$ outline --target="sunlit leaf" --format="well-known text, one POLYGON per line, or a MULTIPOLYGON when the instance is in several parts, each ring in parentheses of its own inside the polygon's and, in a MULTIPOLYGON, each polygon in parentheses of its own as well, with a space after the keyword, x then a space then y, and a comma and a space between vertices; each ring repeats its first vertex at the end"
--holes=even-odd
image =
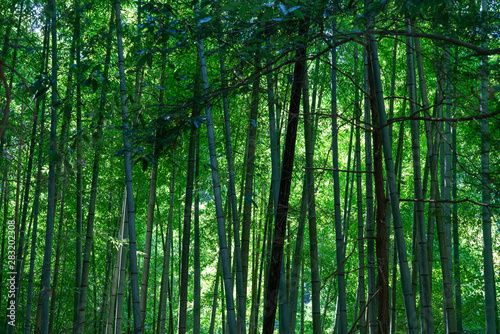
POLYGON ((203 24, 208 22, 213 19, 211 18, 213 17, 208 16, 206 17, 205 17, 199 20, 198 23, 199 24, 203 24))
POLYGON ((281 11, 282 11, 283 15, 286 15, 287 14, 287 10, 285 5, 281 4, 278 5, 278 6, 281 11))

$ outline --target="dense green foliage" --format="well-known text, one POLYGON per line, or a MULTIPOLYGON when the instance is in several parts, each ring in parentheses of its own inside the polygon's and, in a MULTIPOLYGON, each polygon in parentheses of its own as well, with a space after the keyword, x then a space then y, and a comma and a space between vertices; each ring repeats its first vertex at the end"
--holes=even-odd
MULTIPOLYGON (((288 298, 297 233, 301 220, 305 219, 304 246, 299 251, 302 268, 298 293, 296 331, 313 332, 310 242, 317 242, 320 288, 320 332, 332 333, 339 324, 337 246, 344 247, 345 295, 348 331, 367 333, 369 317, 359 298, 371 302, 368 283, 370 272, 367 202, 365 136, 375 137, 380 128, 377 120, 366 122, 364 114, 377 112, 371 56, 367 59, 368 35, 375 36, 380 64, 380 74, 397 181, 400 210, 414 298, 420 327, 420 288, 416 229, 411 120, 418 120, 424 212, 432 287, 431 303, 435 332, 445 333, 442 260, 437 224, 443 219, 453 287, 461 286, 461 307, 455 294, 451 307, 456 313, 459 333, 485 333, 485 265, 489 246, 497 282, 500 264, 500 2, 488 0, 486 10, 479 1, 302 1, 271 2, 218 0, 186 1, 120 1, 126 90, 121 94, 115 8, 115 1, 55 1, 56 40, 50 38, 52 7, 37 0, 4 0, 0 2, 0 101, 2 112, 0 155, 0 228, 1 232, 0 297, 0 331, 22 333, 28 321, 27 333, 39 332, 42 294, 50 296, 52 333, 74 332, 75 299, 79 300, 78 267, 84 255, 96 151, 100 153, 90 256, 84 325, 85 333, 104 333, 108 320, 114 268, 126 262, 123 306, 122 316, 122 332, 134 332, 130 260, 117 257, 129 239, 119 236, 120 226, 132 216, 124 211, 125 172, 124 156, 130 152, 133 165, 132 178, 139 285, 146 254, 149 210, 153 218, 146 309, 142 333, 160 333, 160 300, 166 297, 166 331, 177 328, 183 240, 188 242, 188 270, 186 332, 194 331, 194 216, 199 219, 200 275, 200 333, 209 333, 215 285, 219 287, 215 320, 215 332, 225 332, 225 293, 218 264, 220 244, 212 179, 215 170, 219 173, 226 237, 231 255, 235 304, 237 296, 234 228, 245 229, 244 211, 250 213, 247 262, 245 301, 247 330, 253 319, 253 301, 258 305, 255 329, 261 333, 276 210, 273 204, 272 175, 278 176, 282 168, 272 170, 271 137, 276 135, 279 167, 282 163, 289 117, 293 110, 294 69, 303 61, 307 67, 308 102, 301 96, 286 224, 281 286, 277 322, 289 313, 281 298, 288 298), (41 287, 48 210, 49 164, 54 166, 56 192, 50 287, 41 287), (312 159, 314 199, 302 195, 306 183, 306 155, 304 118, 312 123, 312 159), (194 146, 189 154, 190 141, 199 146, 199 173, 194 180, 194 196, 199 198, 199 212, 192 206, 193 223, 186 225, 185 204, 198 201, 190 198, 186 184, 193 179, 194 146), (230 124, 238 219, 233 223, 225 127, 230 124), (408 94, 407 42, 415 53, 414 68, 420 55, 422 69, 416 68, 417 99, 413 101, 408 94), (15 329, 9 325, 10 283, 13 262, 19 266, 15 294, 15 329), (206 127, 213 121, 217 169, 210 159, 206 127), (491 244, 484 244, 485 212, 485 207, 491 216, 491 244), (149 204, 152 169, 157 166, 156 200, 149 204), (33 293, 29 291, 31 242, 35 245, 33 293), (315 220, 307 219, 303 200, 314 206, 315 220), (168 282, 162 282, 164 256, 169 256, 168 282), (335 230, 335 209, 341 220, 341 246, 335 230), (78 169, 82 176, 82 206, 78 204, 78 169), (128 123, 129 152, 123 145, 124 123, 128 123), (489 167, 484 168, 484 142, 489 143, 489 167), (357 227, 359 213, 364 224, 364 237, 359 239, 357 227), (209 78, 201 78, 200 59, 204 57, 209 78), (23 250, 13 261, 10 240, 23 250), (357 167, 362 176, 361 197, 357 199, 357 167), (309 226, 315 222, 318 240, 310 240, 309 226), (356 128, 360 130, 360 157, 356 157, 356 128), (223 98, 228 100, 229 123, 225 124, 223 98), (83 211, 83 228, 77 226, 77 207, 83 211), (51 125, 56 126, 56 143, 50 143, 51 125), (340 192, 340 207, 334 205, 334 188, 340 192), (275 131, 269 130, 271 108, 275 119, 275 131), (57 122, 51 124, 51 110, 57 111, 57 122), (338 150, 332 146, 332 133, 336 133, 338 150), (338 158, 338 168, 332 167, 332 153, 338 158), (359 242, 365 250, 359 266, 359 242), (410 103, 417 107, 419 114, 410 114, 410 103), (77 110, 81 110, 81 130, 77 124, 77 110), (25 309, 32 302, 32 310, 27 320, 25 309), (124 105, 128 107, 127 119, 122 119, 124 105), (191 233, 183 233, 183 226, 191 226, 191 233), (334 172, 339 174, 339 184, 334 184, 334 172), (455 227, 459 244, 452 241, 455 227), (306 36, 298 31, 307 24, 306 36), (330 97, 334 86, 336 93, 333 103, 330 97), (485 119, 490 126, 487 134, 484 130, 485 119), (413 28, 408 33, 405 18, 413 28), (167 234, 170 220, 173 235, 167 234), (298 57, 305 48, 306 59, 298 57), (57 43, 57 55, 50 52, 57 43), (492 197, 486 204, 485 192, 492 197), (457 246, 459 257, 452 257, 457 246)), ((380 171, 388 202, 375 195, 375 208, 386 207, 387 249, 374 265, 387 261, 390 277, 379 277, 389 295, 390 328, 397 333, 406 333, 407 325, 400 272, 394 258, 396 251, 385 164, 380 171)), ((377 160, 376 144, 368 149, 377 160)), ((500 285, 496 282, 496 299, 500 294, 500 285)))

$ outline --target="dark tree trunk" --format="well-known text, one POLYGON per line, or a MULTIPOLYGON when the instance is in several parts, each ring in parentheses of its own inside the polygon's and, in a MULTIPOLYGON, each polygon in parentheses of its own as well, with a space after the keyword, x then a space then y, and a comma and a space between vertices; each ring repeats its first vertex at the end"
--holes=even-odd
MULTIPOLYGON (((289 116, 284 150, 278 204, 273 241, 268 283, 265 300, 263 320, 263 333, 268 334, 273 333, 274 329, 277 304, 277 300, 279 289, 280 273, 285 237, 288 208, 293 168, 298 120, 298 116, 300 109, 300 104, 302 89, 306 68, 306 47, 304 43, 297 48, 290 103, 289 116)), ((308 30, 308 23, 304 20, 300 23, 298 36, 305 38, 308 30)))
MULTIPOLYGON (((376 127, 373 136, 373 151, 374 173, 375 192, 376 204, 376 245, 377 269, 377 282, 376 284, 378 292, 377 296, 378 306, 378 320, 380 333, 387 333, 389 328, 389 292, 388 275, 389 275, 387 246, 386 211, 387 200, 385 194, 383 166, 382 145, 382 140, 380 130, 376 127)), ((372 116, 374 124, 378 125, 378 117, 375 109, 373 107, 372 112, 372 116)))

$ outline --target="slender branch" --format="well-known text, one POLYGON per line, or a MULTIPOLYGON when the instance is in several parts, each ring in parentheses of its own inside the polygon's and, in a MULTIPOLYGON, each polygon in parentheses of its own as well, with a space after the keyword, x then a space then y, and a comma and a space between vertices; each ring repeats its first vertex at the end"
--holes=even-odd
POLYGON ((390 120, 388 120, 388 124, 389 124, 402 121, 411 120, 421 120, 437 122, 455 122, 468 121, 484 119, 496 116, 500 114, 500 109, 496 111, 488 114, 476 115, 474 115, 466 117, 452 118, 447 118, 425 117, 402 117, 394 118, 390 120))
POLYGON ((498 207, 495 205, 482 203, 468 199, 468 198, 460 200, 427 200, 409 199, 405 199, 401 198, 400 201, 405 202, 414 202, 435 203, 449 203, 451 204, 462 203, 466 202, 475 204, 480 206, 491 207, 498 207))
POLYGON ((4 61, 0 60, 0 66, 3 66, 9 69, 15 74, 20 77, 22 81, 25 88, 31 93, 28 86, 26 81, 24 77, 17 71, 12 67, 6 64, 4 61))
POLYGON ((380 35, 401 35, 415 37, 419 37, 431 39, 435 40, 439 40, 476 51, 477 53, 470 56, 489 55, 493 55, 500 54, 500 48, 490 49, 486 49, 473 44, 452 37, 434 34, 425 33, 419 32, 408 32, 404 30, 390 30, 386 31, 374 31, 375 34, 380 35))
POLYGON ((349 333, 353 333, 355 331, 355 327, 359 321, 366 311, 369 305, 374 299, 381 290, 380 288, 379 288, 368 301, 362 311, 361 311, 359 316, 353 324, 349 332, 349 333))

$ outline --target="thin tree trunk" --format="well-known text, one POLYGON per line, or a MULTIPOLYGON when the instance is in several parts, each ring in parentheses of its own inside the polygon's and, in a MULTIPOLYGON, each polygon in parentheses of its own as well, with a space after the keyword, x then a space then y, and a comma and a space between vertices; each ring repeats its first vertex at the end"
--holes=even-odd
POLYGON ((145 246, 143 268, 141 284, 141 291, 140 295, 141 301, 141 324, 144 331, 145 329, 145 322, 148 296, 147 289, 148 291, 149 272, 151 256, 151 250, 152 234, 154 218, 154 213, 156 197, 156 190, 158 166, 158 162, 153 162, 150 177, 150 182, 148 206, 147 217, 146 237, 145 246))
MULTIPOLYGON (((163 257, 161 283, 160 294, 160 299, 158 305, 158 323, 152 327, 157 328, 157 333, 161 334, 165 334, 167 303, 167 299, 169 295, 169 279, 170 257, 170 250, 172 246, 172 228, 175 190, 175 186, 177 167, 176 160, 177 142, 174 142, 172 153, 172 159, 174 163, 172 165, 172 172, 170 184, 170 196, 169 211, 167 221, 167 241, 162 237, 163 244, 163 257)), ((166 80, 167 44, 169 37, 163 38, 161 57, 161 63, 160 86, 165 87, 166 80)), ((164 105, 164 92, 163 88, 160 92, 158 101, 160 105, 164 105)), ((158 201, 155 195, 156 207, 159 215, 158 201)), ((162 226, 162 224, 159 224, 161 233, 164 237, 162 226)), ((159 133, 154 133, 157 138, 159 133)), ((158 160, 158 156, 154 158, 158 160)))
POLYGON ((102 146, 101 142, 102 140, 103 117, 101 113, 98 116, 98 122, 93 137, 95 141, 94 146, 95 151, 94 156, 93 171, 89 204, 89 210, 87 218, 87 223, 85 243, 84 254, 82 269, 80 296, 78 307, 79 316, 78 331, 79 334, 83 334, 84 330, 85 320, 86 304, 88 285, 88 280, 90 265, 90 259, 93 241, 95 210, 97 195, 98 182, 100 163, 100 158, 102 146))
MULTIPOLYGON (((74 314, 73 333, 78 334, 82 334, 83 330, 80 325, 81 320, 80 317, 84 314, 79 311, 79 304, 81 296, 82 264, 82 249, 83 227, 83 211, 82 198, 83 192, 82 147, 81 143, 82 139, 82 125, 81 94, 81 84, 76 84, 77 93, 76 106, 76 124, 77 128, 76 147, 76 153, 77 157, 76 166, 76 206, 75 210, 76 214, 75 220, 76 228, 75 271, 75 285, 74 308, 74 314)), ((75 0, 75 7, 74 37, 76 46, 76 73, 78 79, 81 69, 81 50, 80 27, 81 10, 80 5, 80 0, 75 0)))
MULTIPOLYGON (((451 136, 450 122, 445 122, 444 136, 441 141, 441 157, 442 161, 441 168, 441 191, 442 197, 440 198, 444 201, 442 205, 443 210, 442 215, 444 222, 446 245, 450 280, 453 282, 452 247, 451 218, 451 205, 449 202, 451 199, 451 136)), ((451 118, 451 83, 449 78, 447 75, 446 82, 445 116, 447 118, 451 118)), ((446 73, 452 73, 450 69, 450 62, 448 58, 446 73)), ((448 52, 451 52, 450 48, 447 48, 448 52)), ((440 130, 442 130, 442 125, 440 130)))
MULTIPOLYGON (((356 298, 358 301, 358 308, 355 308, 354 315, 354 320, 355 328, 359 328, 361 334, 367 334, 367 329, 365 319, 365 310, 366 302, 365 295, 366 291, 365 286, 365 253, 364 230, 365 228, 363 218, 364 213, 363 208, 361 162, 361 139, 360 128, 361 124, 360 119, 362 115, 359 99, 359 89, 356 87, 355 91, 354 114, 356 118, 356 136, 355 149, 356 179, 357 212, 358 232, 357 238, 358 246, 358 284, 356 292, 356 298), (356 324, 359 312, 359 324, 356 324)), ((354 76, 357 87, 359 83, 359 71, 358 67, 359 57, 357 42, 354 46, 354 76)))
POLYGON ((258 227, 254 231, 254 236, 257 240, 254 246, 253 256, 252 287, 251 313, 250 318, 250 325, 248 333, 253 333, 257 328, 259 314, 258 310, 259 308, 261 287, 263 263, 262 258, 264 254, 258 251, 261 249, 261 239, 264 247, 265 243, 265 234, 261 235, 262 227, 262 219, 265 219, 264 225, 265 223, 264 232, 267 226, 267 220, 263 209, 266 207, 265 202, 266 187, 265 183, 262 183, 261 200, 261 204, 259 218, 260 216, 258 227))
MULTIPOLYGON (((421 50, 420 39, 418 38, 414 38, 417 66, 418 70, 420 95, 422 100, 422 110, 428 110, 429 105, 425 77, 425 73, 423 65, 423 59, 421 50)), ((433 154, 433 147, 431 125, 429 121, 425 121, 424 125, 426 136, 427 150, 423 181, 422 182, 422 198, 427 198, 427 191, 428 175, 430 174, 433 154)), ((433 259, 434 225, 434 220, 433 216, 429 214, 428 217, 427 242, 427 252, 428 256, 427 260, 431 294, 432 296, 432 279, 433 259)), ((429 212, 431 212, 431 208, 433 208, 435 204, 431 203, 429 205, 429 212)), ((426 115, 430 114, 426 111, 426 115)), ((425 262, 425 259, 421 260, 425 262)))
MULTIPOLYGON (((198 134, 198 128, 193 124, 191 128, 188 153, 187 180, 185 198, 184 216, 182 232, 182 247, 179 284, 179 298, 178 321, 178 333, 182 334, 186 332, 187 311, 187 306, 189 271, 189 255, 191 227, 193 196, 196 145, 198 134)), ((193 108, 192 117, 194 120, 198 115, 198 104, 195 104, 193 108)), ((197 89, 195 89, 195 98, 199 95, 197 89)), ((199 86, 195 83, 195 87, 199 86)))
POLYGON ((200 323, 201 313, 200 309, 201 303, 201 279, 200 256, 200 237, 199 218, 200 200, 199 173, 200 151, 198 137, 196 140, 195 184, 195 188, 194 219, 194 249, 193 260, 194 266, 193 299, 194 297, 193 306, 193 334, 200 334, 200 323))
MULTIPOLYGON (((397 271, 398 255, 395 242, 393 244, 392 272, 392 284, 391 288, 390 323, 390 333, 393 334, 396 332, 397 322, 396 323, 397 294, 397 271)), ((396 154, 396 161, 395 168, 398 179, 402 179, 402 166, 403 152, 404 130, 404 122, 401 122, 400 124, 398 136, 398 142, 396 154)), ((406 99, 403 103, 402 112, 402 116, 404 116, 406 112, 406 99)), ((398 183, 398 191, 400 194, 401 183, 398 183)))
POLYGON ((376 275, 375 266, 375 244, 374 239, 375 231, 373 201, 373 180, 372 147, 371 134, 373 127, 370 127, 371 122, 370 107, 373 96, 372 89, 369 84, 369 68, 368 55, 365 51, 364 60, 364 71, 365 91, 370 92, 370 96, 365 95, 364 102, 364 121, 367 126, 365 133, 365 155, 366 177, 366 221, 367 245, 367 260, 368 282, 368 307, 367 318, 370 334, 375 334, 377 330, 377 317, 376 304, 373 300, 376 291, 375 280, 376 275))
POLYGON ((57 156, 56 148, 57 134, 57 77, 57 55, 57 40, 56 17, 56 7, 55 0, 51 0, 50 3, 48 13, 50 13, 52 50, 52 74, 51 113, 50 150, 49 172, 48 193, 47 216, 45 236, 45 247, 42 271, 42 278, 41 282, 42 286, 41 294, 42 300, 41 323, 40 329, 42 334, 48 334, 49 310, 49 301, 51 294, 51 266, 53 234, 55 215, 55 187, 57 156))
MULTIPOLYGON (((338 148, 338 128, 337 121, 338 117, 337 102, 337 49, 333 47, 332 52, 331 83, 332 125, 332 153, 333 183, 333 195, 335 222, 335 243, 337 267, 337 279, 338 299, 336 313, 339 318, 337 329, 342 333, 347 333, 347 309, 346 300, 344 263, 345 257, 344 237, 343 233, 340 203, 340 186, 338 148)), ((336 20, 333 24, 333 29, 336 30, 336 20)))
POLYGON ((386 210, 387 200, 385 194, 383 166, 382 145, 382 137, 380 129, 379 117, 376 112, 376 108, 372 108, 372 122, 375 126, 373 133, 373 172, 375 188, 376 210, 375 220, 376 228, 376 241, 377 277, 376 287, 377 291, 378 321, 378 328, 380 333, 387 333, 389 329, 389 311, 388 256, 386 248, 387 241, 386 224, 386 210))
MULTIPOLYGON (((106 249, 107 249, 106 271, 104 287, 103 291, 104 291, 102 299, 100 308, 98 324, 97 331, 98 334, 104 334, 106 330, 107 321, 108 299, 110 287, 109 282, 110 284, 110 279, 112 268, 112 260, 111 262, 112 254, 112 245, 111 240, 108 240, 106 249)), ((110 205, 109 210, 111 213, 111 191, 110 194, 110 205)), ((110 219, 110 223, 113 221, 110 219)))
MULTIPOLYGON (((419 259, 418 266, 420 277, 420 293, 421 329, 422 333, 434 333, 431 292, 431 283, 426 259, 428 258, 427 249, 427 243, 425 229, 425 222, 424 207, 421 181, 420 150, 420 141, 419 120, 412 120, 411 125, 412 147, 414 182, 414 197, 417 201, 415 204, 415 218, 417 234, 419 259)), ((416 80, 415 65, 413 49, 413 39, 410 37, 406 37, 407 71, 408 92, 410 101, 410 115, 418 116, 416 80)), ((411 26, 409 20, 406 25, 407 32, 411 32, 411 26)))
MULTIPOLYGON (((441 199, 446 202, 440 203, 441 213, 437 220, 437 224, 440 224, 439 217, 442 221, 444 232, 444 238, 447 262, 446 267, 448 271, 447 276, 443 281, 449 281, 450 287, 446 286, 445 306, 447 310, 446 318, 445 329, 451 332, 456 329, 456 322, 453 304, 453 277, 451 229, 451 214, 450 210, 451 188, 451 176, 450 171, 451 159, 450 144, 451 140, 450 125, 447 121, 444 125, 442 122, 435 126, 437 131, 441 137, 439 151, 440 149, 440 171, 441 199), (450 317, 451 308, 453 308, 453 318, 450 317)), ((451 118, 451 83, 449 77, 451 70, 450 62, 451 56, 451 50, 450 46, 446 46, 442 51, 446 54, 443 58, 443 84, 440 89, 443 89, 445 109, 445 117, 451 118)), ((443 108, 440 106, 441 114, 443 108)))
POLYGON ((369 52, 371 57, 372 71, 375 93, 377 111, 379 118, 379 123, 382 128, 382 134, 386 173, 389 189, 395 237, 395 241, 397 246, 400 270, 408 330, 409 333, 417 333, 418 328, 414 297, 411 291, 411 279, 410 279, 402 221, 399 203, 399 197, 392 155, 392 147, 389 136, 388 129, 385 125, 387 124, 380 73, 380 66, 378 58, 377 43, 373 32, 368 32, 369 52))
POLYGON ((212 307, 210 321, 209 334, 213 334, 214 332, 215 324, 215 320, 217 308, 217 304, 219 285, 219 277, 221 273, 221 268, 220 255, 218 258, 215 285, 213 294, 212 307))
MULTIPOLYGON (((37 179, 34 204, 34 221, 32 238, 31 243, 29 278, 26 309, 25 334, 31 333, 31 309, 32 309, 34 269, 36 253, 36 249, 39 208, 39 203, 41 186, 43 158, 45 130, 45 94, 43 94, 37 98, 35 106, 35 112, 38 112, 38 108, 40 101, 42 102, 41 113, 40 134, 39 149, 37 167, 37 179)), ((42 52, 42 60, 41 71, 48 68, 49 48, 49 24, 47 23, 44 30, 44 44, 42 52)), ((37 321, 34 327, 36 333, 40 333, 40 327, 37 321)), ((7 211, 7 200, 5 199, 4 221, 6 219, 7 211)), ((36 317, 41 316, 41 308, 38 307, 36 317)), ((5 178, 7 175, 8 166, 6 167, 5 174, 5 178)), ((6 183, 5 188, 5 192, 8 188, 6 183)), ((41 298, 39 298, 37 302, 39 304, 41 298)), ((5 198, 8 197, 6 192, 5 198)))
MULTIPOLYGON (((244 334, 246 330, 245 308, 246 306, 246 295, 244 285, 244 280, 242 258, 240 243, 240 226, 237 205, 235 177, 233 154, 231 139, 231 132, 229 114, 229 107, 228 94, 224 90, 223 97, 224 123, 226 150, 226 155, 229 177, 229 197, 231 212, 232 213, 231 220, 233 224, 234 248, 234 261, 236 265, 236 279, 237 301, 237 323, 240 334, 244 334)), ((219 54, 221 73, 221 82, 223 91, 227 86, 227 81, 224 61, 225 53, 225 48, 221 45, 219 54)))
MULTIPOLYGON (((44 134, 45 118, 44 114, 45 104, 43 101, 42 108, 40 130, 39 149, 37 165, 37 177, 33 210, 34 214, 33 231, 31 237, 30 261, 26 309, 26 313, 24 333, 28 334, 32 332, 31 327, 31 317, 33 293, 33 286, 36 252, 36 247, 38 228, 39 206, 40 193, 42 173, 42 169, 44 134)), ((35 112, 38 112, 38 108, 41 98, 38 98, 35 107, 35 112)), ((48 34, 46 34, 47 42, 48 44, 48 34)), ((6 209, 4 213, 8 213, 6 209)), ((5 205, 7 202, 5 199, 5 205)))
MULTIPOLYGON (((148 288, 150 262, 151 256, 151 250, 152 234, 154 219, 154 212, 156 199, 157 179, 158 164, 159 154, 157 144, 155 143, 154 149, 155 162, 152 167, 150 179, 150 184, 148 206, 146 236, 143 269, 141 284, 140 301, 142 327, 145 331, 145 324, 147 305, 148 296, 147 292, 148 288)), ((161 88, 165 86, 166 51, 167 43, 169 37, 162 37, 163 41, 162 45, 163 49, 161 52, 162 58, 161 66, 160 83, 161 88)), ((141 93, 141 89, 142 85, 140 81, 141 77, 144 73, 144 69, 136 72, 135 87, 135 100, 138 106, 140 105, 141 93)), ((141 20, 142 10, 142 1, 140 0, 138 4, 138 25, 142 24, 141 20)), ((141 49, 141 30, 139 27, 137 38, 137 49, 141 49)), ((162 89, 159 94, 159 105, 162 106, 164 102, 164 90, 162 89)), ((155 134, 156 141, 158 140, 158 134, 156 131, 155 134)))
MULTIPOLYGON (((65 212, 65 193, 64 189, 67 188, 68 178, 66 172, 66 167, 64 167, 63 176, 64 182, 61 193, 60 210, 59 215, 58 230, 56 240, 57 244, 53 274, 52 293, 52 297, 50 303, 50 307, 49 328, 48 330, 49 334, 53 332, 55 316, 55 312, 57 297, 57 288, 59 277, 59 271, 61 264, 60 253, 61 255, 61 245, 63 241, 63 237, 62 233, 65 222, 64 216, 65 212)), ((65 246, 68 244, 64 242, 65 246)), ((67 230, 67 227, 64 228, 67 230)))
POLYGON ((127 196, 127 215, 129 228, 128 232, 129 236, 130 270, 131 288, 133 308, 134 333, 142 333, 140 313, 140 305, 138 281, 137 254, 137 250, 135 226, 135 214, 132 175, 131 147, 128 135, 129 127, 127 100, 124 63, 121 20, 120 0, 116 0, 115 5, 116 9, 117 38, 118 46, 118 57, 120 80, 120 89, 122 116, 123 131, 124 149, 123 149, 125 169, 127 196))
POLYGON ((292 261, 290 293, 289 299, 290 301, 290 305, 289 310, 290 314, 288 318, 290 323, 289 328, 291 333, 295 333, 298 296, 300 281, 300 271, 304 264, 301 264, 304 239, 304 234, 308 202, 307 191, 308 191, 305 180, 304 180, 302 192, 299 223, 297 230, 295 248, 292 261))
POLYGON ((460 262, 459 244, 458 221, 458 204, 454 201, 457 201, 457 161, 458 157, 457 152, 457 130, 455 126, 452 129, 453 154, 452 169, 452 200, 456 203, 453 203, 452 210, 453 239, 454 273, 455 298, 456 306, 457 334, 463 334, 462 305, 461 275, 460 262))
POLYGON ((300 329, 299 334, 304 334, 305 324, 305 290, 304 271, 304 266, 302 266, 301 269, 301 310, 300 325, 300 329))
MULTIPOLYGON (((226 235, 223 211, 222 206, 222 200, 219 177, 215 142, 215 138, 210 100, 207 99, 209 86, 205 55, 204 44, 203 39, 197 41, 198 47, 202 83, 205 102, 205 108, 207 124, 207 133, 212 177, 214 196, 216 208, 216 214, 219 239, 219 243, 223 272, 228 322, 228 326, 230 334, 237 334, 233 295, 232 294, 231 267, 230 269, 229 251, 227 247, 226 235)), ((195 4, 195 16, 198 17, 198 3, 195 4)))
MULTIPOLYGON (((446 244, 446 240, 444 222, 442 216, 442 208, 441 203, 437 202, 435 211, 436 219, 436 225, 438 236, 439 248, 443 281, 443 298, 445 309, 445 328, 447 328, 447 333, 456 333, 457 331, 456 327, 455 312, 453 301, 452 279, 450 271, 448 252, 446 244)), ((430 199, 440 201, 439 190, 435 182, 434 197, 430 199)))
MULTIPOLYGON (((114 333, 122 333, 123 311, 123 307, 125 295, 125 282, 126 276, 127 254, 127 245, 125 242, 128 236, 128 223, 125 217, 123 228, 123 240, 124 244, 121 246, 121 250, 119 266, 118 273, 118 283, 116 297, 116 309, 113 314, 114 320, 114 333)), ((125 211, 124 217, 127 216, 125 211)), ((127 208, 127 206, 124 207, 127 208)))
MULTIPOLYGON (((303 86, 304 134, 306 162, 305 183, 307 194, 303 199, 307 202, 308 214, 310 253, 311 275, 312 303, 313 333, 322 333, 321 324, 320 287, 318 249, 316 215, 314 178, 314 147, 313 118, 310 112, 309 103, 308 74, 306 70, 303 86)), ((298 280, 298 267, 296 280, 298 280)), ((296 303, 295 308, 296 311, 296 303)))
MULTIPOLYGON (((491 204, 490 172, 489 125, 488 118, 484 118, 480 121, 481 141, 481 181, 482 185, 481 189, 482 195, 482 213, 483 247, 484 280, 485 292, 485 318, 486 334, 492 334, 497 333, 497 327, 498 323, 494 265, 493 266, 492 237, 491 229, 492 221, 492 216, 489 205, 491 204)), ((480 99, 480 114, 485 115, 489 114, 488 98, 489 76, 488 56, 481 56, 480 77, 481 82, 480 99)), ((486 21, 488 13, 488 0, 481 0, 481 17, 483 21, 483 25, 481 31, 481 36, 482 40, 481 45, 484 49, 488 46, 486 21)))
POLYGON ((118 230, 117 239, 120 243, 116 250, 115 261, 111 286, 110 295, 110 300, 109 309, 105 334, 113 334, 113 323, 115 316, 115 310, 117 302, 117 293, 119 281, 121 261, 123 244, 122 244, 124 237, 125 214, 126 212, 126 198, 127 194, 125 190, 123 201, 122 209, 119 224, 118 230))
MULTIPOLYGON (((246 292, 248 276, 248 265, 250 237, 251 218, 252 208, 254 205, 256 199, 253 193, 254 173, 255 169, 256 151, 256 144, 257 124, 259 101, 260 81, 260 77, 253 82, 252 88, 250 108, 250 118, 248 124, 248 147, 246 161, 245 186, 244 192, 242 229, 241 246, 241 255, 243 278, 243 290, 246 292)), ((257 56, 256 63, 260 63, 258 54, 257 56)))
POLYGON ((259 317, 259 312, 261 292, 262 288, 267 289, 268 266, 269 260, 270 262, 269 255, 270 251, 269 250, 271 243, 271 237, 272 239, 270 224, 273 220, 273 216, 272 212, 274 207, 272 188, 271 190, 268 203, 266 219, 264 228, 262 252, 260 266, 258 281, 259 282, 258 287, 254 317, 254 321, 255 325, 252 331, 248 332, 251 334, 257 334, 258 321, 259 317), (264 277, 264 283, 263 280, 263 275, 264 277))
MULTIPOLYGON (((165 334, 166 322, 167 298, 169 294, 169 284, 170 260, 172 244, 173 226, 173 220, 174 200, 177 168, 177 164, 175 163, 177 154, 176 153, 177 145, 174 145, 174 148, 172 158, 174 162, 173 165, 170 186, 170 197, 169 212, 167 220, 167 240, 163 247, 164 252, 163 257, 162 279, 161 280, 162 283, 159 309, 160 313, 159 326, 159 334, 165 334)), ((168 332, 172 334, 172 331, 168 332)))
MULTIPOLYGON (((439 202, 441 198, 437 175, 438 171, 439 150, 442 138, 441 137, 442 133, 435 125, 435 137, 433 145, 433 150, 430 163, 431 183, 431 199, 438 201, 433 206, 438 238, 440 257, 443 285, 443 300, 445 312, 444 313, 445 327, 448 333, 456 333, 456 327, 455 312, 453 303, 452 272, 451 264, 450 260, 451 256, 448 252, 445 227, 444 222, 442 204, 439 202)), ((444 97, 444 89, 446 85, 446 80, 449 70, 450 49, 447 47, 442 50, 442 60, 444 65, 444 69, 438 68, 438 88, 436 94, 436 100, 441 101, 444 97)), ((438 117, 442 117, 443 111, 442 104, 435 108, 438 117)), ((432 247, 432 243, 428 239, 428 248, 432 247)))

